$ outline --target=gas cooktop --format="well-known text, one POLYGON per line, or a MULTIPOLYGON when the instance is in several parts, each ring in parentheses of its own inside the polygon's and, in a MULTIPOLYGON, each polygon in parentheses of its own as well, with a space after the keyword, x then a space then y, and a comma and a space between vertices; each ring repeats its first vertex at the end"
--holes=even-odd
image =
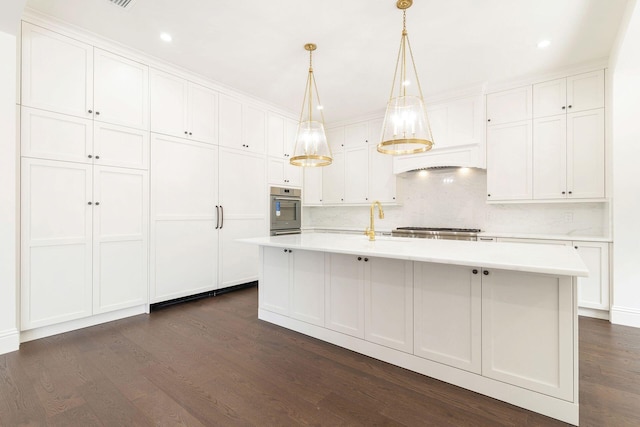
POLYGON ((464 240, 473 241, 477 240, 477 233, 482 231, 479 229, 453 228, 418 227, 399 227, 392 231, 392 236, 399 237, 425 238, 432 239, 457 240, 464 240))

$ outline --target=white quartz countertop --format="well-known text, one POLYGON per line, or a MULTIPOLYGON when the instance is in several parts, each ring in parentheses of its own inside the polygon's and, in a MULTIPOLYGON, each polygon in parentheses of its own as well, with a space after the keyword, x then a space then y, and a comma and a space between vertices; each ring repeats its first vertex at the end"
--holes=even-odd
POLYGON ((303 234, 240 239, 241 242, 263 246, 380 257, 488 268, 494 268, 519 271, 584 277, 588 276, 588 270, 581 258, 573 247, 569 246, 538 244, 540 245, 528 245, 500 242, 489 244, 483 242, 403 238, 379 236, 371 243, 366 236, 325 233, 303 233, 303 234))

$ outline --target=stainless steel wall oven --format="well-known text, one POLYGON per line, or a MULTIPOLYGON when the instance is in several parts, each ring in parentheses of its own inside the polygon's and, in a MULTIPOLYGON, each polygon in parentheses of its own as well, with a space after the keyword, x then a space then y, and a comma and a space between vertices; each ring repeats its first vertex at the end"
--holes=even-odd
POLYGON ((300 189, 277 187, 271 187, 270 192, 270 235, 291 234, 297 234, 301 233, 301 213, 302 202, 300 189))

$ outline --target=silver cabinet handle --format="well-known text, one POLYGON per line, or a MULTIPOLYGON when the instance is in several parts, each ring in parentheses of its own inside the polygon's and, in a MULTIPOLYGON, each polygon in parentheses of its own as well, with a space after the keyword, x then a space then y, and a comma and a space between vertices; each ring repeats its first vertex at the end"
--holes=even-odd
POLYGON ((224 212, 223 207, 224 206, 220 205, 220 209, 221 213, 220 218, 221 216, 220 229, 224 228, 223 227, 224 221, 224 212))
POLYGON ((217 205, 215 206, 216 210, 216 226, 215 228, 216 230, 219 229, 219 216, 220 218, 219 211, 219 206, 217 205))

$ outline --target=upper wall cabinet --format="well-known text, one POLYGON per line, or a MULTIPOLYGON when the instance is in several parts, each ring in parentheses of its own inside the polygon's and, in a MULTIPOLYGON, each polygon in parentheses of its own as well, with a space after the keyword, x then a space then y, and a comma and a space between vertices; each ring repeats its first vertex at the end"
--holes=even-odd
POLYGON ((520 121, 532 118, 532 89, 530 85, 509 90, 488 94, 486 98, 486 112, 488 125, 495 125, 520 121))
POLYGON ((260 154, 264 153, 266 144, 266 130, 267 122, 266 111, 254 106, 247 104, 243 104, 240 100, 221 94, 219 102, 219 120, 220 128, 219 141, 221 146, 238 149, 247 150, 260 154))
POLYGON ((577 112, 600 108, 604 108, 605 98, 604 70, 598 70, 598 71, 580 74, 536 84, 533 87, 533 110, 534 118, 546 117, 561 114, 577 112))
POLYGON ((27 23, 23 23, 22 54, 22 105, 141 129, 148 129, 148 67, 144 65, 96 48, 59 34, 27 23))
POLYGON ((209 143, 217 143, 217 119, 218 97, 217 93, 210 89, 187 81, 179 77, 156 70, 151 71, 151 131, 159 133, 209 143))

